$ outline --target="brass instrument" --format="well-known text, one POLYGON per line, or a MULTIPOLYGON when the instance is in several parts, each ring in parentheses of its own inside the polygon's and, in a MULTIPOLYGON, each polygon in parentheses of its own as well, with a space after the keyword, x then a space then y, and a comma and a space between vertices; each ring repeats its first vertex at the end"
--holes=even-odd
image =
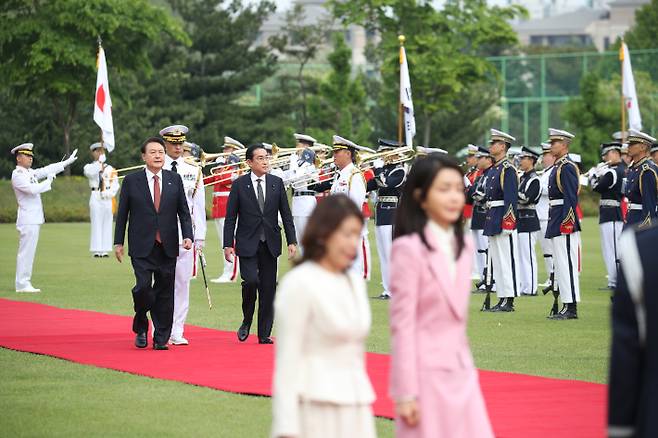
POLYGON ((119 173, 134 170, 146 168, 144 167, 147 165, 143 164, 141 165, 137 165, 123 168, 117 169, 115 169, 115 172, 119 173))
POLYGON ((202 152, 200 158, 198 158, 191 156, 184 159, 189 164, 204 167, 208 165, 215 164, 215 161, 219 158, 234 155, 241 158, 243 162, 246 153, 246 149, 240 149, 233 152, 209 153, 202 152))

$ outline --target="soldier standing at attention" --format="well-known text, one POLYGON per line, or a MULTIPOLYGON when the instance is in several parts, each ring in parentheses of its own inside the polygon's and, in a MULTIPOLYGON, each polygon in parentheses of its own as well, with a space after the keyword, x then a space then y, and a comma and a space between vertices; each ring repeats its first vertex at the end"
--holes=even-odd
POLYGON ((499 301, 495 306, 486 310, 494 312, 514 312, 514 299, 519 293, 517 222, 518 187, 519 183, 516 168, 507 160, 507 152, 515 138, 504 132, 491 128, 490 153, 494 159, 494 165, 490 171, 486 190, 487 212, 484 229, 484 235, 489 237, 489 253, 493 270, 493 277, 496 284, 496 291, 499 301))
POLYGON ((536 296, 537 292, 537 264, 535 246, 538 233, 540 229, 540 225, 536 210, 536 205, 541 195, 541 183, 535 169, 540 154, 524 146, 519 156, 522 173, 519 184, 518 229, 520 277, 520 289, 521 295, 536 296))
POLYGON ((649 150, 652 144, 656 139, 644 133, 630 129, 628 140, 628 154, 632 160, 632 165, 627 168, 625 184, 621 189, 629 201, 625 228, 635 225, 641 228, 646 228, 656 223, 658 216, 657 208, 658 188, 658 168, 649 157, 649 150))

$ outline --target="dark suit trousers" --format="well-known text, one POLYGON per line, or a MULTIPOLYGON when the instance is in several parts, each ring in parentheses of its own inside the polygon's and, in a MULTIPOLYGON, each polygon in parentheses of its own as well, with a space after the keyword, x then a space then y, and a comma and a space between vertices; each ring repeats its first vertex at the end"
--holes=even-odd
POLYGON ((277 268, 277 258, 272 255, 267 246, 266 242, 260 242, 255 255, 250 257, 240 256, 240 271, 242 279, 242 306, 244 322, 251 324, 253 317, 257 295, 259 304, 258 311, 258 338, 269 337, 272 330, 274 315, 273 304, 275 296, 277 268))
POLYGON ((176 259, 167 256, 161 244, 156 243, 149 256, 144 258, 132 257, 131 260, 136 280, 136 284, 132 290, 135 314, 133 322, 133 332, 138 333, 148 331, 148 323, 147 312, 150 311, 155 331, 153 338, 155 343, 165 346, 168 341, 172 330, 174 303, 174 287, 176 259))

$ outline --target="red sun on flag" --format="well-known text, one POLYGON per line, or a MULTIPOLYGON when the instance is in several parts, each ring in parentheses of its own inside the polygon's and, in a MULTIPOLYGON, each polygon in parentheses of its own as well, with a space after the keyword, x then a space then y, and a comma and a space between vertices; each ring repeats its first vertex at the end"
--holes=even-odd
POLYGON ((96 103, 100 110, 103 111, 105 102, 105 93, 103 88, 103 84, 101 84, 98 89, 96 95, 96 103))

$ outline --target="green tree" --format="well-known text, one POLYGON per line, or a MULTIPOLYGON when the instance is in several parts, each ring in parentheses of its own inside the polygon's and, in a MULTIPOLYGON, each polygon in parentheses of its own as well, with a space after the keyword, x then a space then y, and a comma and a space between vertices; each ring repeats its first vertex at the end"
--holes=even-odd
POLYGON ((113 73, 120 70, 124 75, 140 72, 146 74, 151 73, 151 63, 148 54, 149 45, 166 34, 182 42, 188 41, 180 26, 164 9, 155 6, 147 0, 136 0, 129 2, 121 0, 5 0, 0 15, 4 24, 0 33, 0 55, 4 59, 0 66, 0 84, 11 101, 38 101, 41 108, 49 108, 41 114, 52 121, 53 127, 61 135, 64 153, 70 153, 71 134, 77 119, 80 104, 92 106, 96 74, 96 58, 97 38, 102 37, 113 73))

